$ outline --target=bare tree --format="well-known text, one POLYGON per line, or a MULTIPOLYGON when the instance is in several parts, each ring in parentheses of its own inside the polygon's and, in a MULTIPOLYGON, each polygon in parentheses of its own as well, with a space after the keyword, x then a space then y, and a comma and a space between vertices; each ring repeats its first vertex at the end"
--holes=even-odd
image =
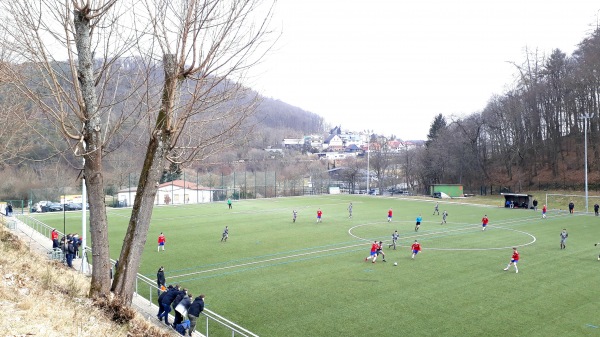
POLYGON ((339 177, 344 180, 348 185, 349 191, 352 195, 357 188, 359 184, 361 179, 363 179, 364 173, 363 175, 365 164, 360 161, 355 156, 349 157, 343 160, 341 164, 343 165, 342 171, 339 177))
POLYGON ((391 155, 389 147, 387 138, 382 136, 378 136, 375 142, 371 144, 371 147, 370 151, 372 152, 370 160, 370 165, 377 179, 380 193, 383 194, 385 184, 386 172, 391 162, 391 155))
POLYGON ((113 89, 127 81, 128 88, 138 88, 141 84, 133 82, 138 76, 125 76, 117 60, 136 42, 116 22, 123 17, 116 0, 67 0, 63 1, 39 0, 12 1, 0 3, 3 14, 2 29, 5 33, 2 40, 2 49, 8 53, 11 65, 8 75, 12 83, 48 117, 48 122, 53 124, 62 134, 74 154, 84 158, 83 171, 90 204, 90 230, 92 235, 93 265, 90 296, 105 296, 110 292, 110 268, 107 224, 104 195, 103 157, 113 135, 130 116, 127 112, 134 112, 135 108, 125 106, 126 99, 131 97, 134 90, 122 95, 113 89))
POLYGON ((119 264, 112 287, 113 292, 127 303, 131 302, 134 289, 134 283, 147 236, 159 179, 166 162, 183 163, 204 158, 227 144, 253 110, 256 102, 252 97, 246 97, 246 89, 239 84, 228 80, 240 75, 261 58, 261 45, 266 39, 271 12, 270 5, 260 17, 261 0, 237 0, 231 1, 209 0, 176 1, 166 0, 146 0, 145 5, 153 41, 159 48, 151 53, 162 58, 164 74, 160 104, 152 127, 130 220, 119 260, 119 264), (259 21, 252 20, 259 15, 259 21))

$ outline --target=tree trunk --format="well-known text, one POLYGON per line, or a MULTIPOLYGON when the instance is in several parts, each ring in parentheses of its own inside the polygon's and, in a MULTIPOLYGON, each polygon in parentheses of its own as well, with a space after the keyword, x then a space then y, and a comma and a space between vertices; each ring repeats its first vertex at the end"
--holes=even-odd
POLYGON ((94 297, 108 295, 110 291, 110 263, 106 212, 104 198, 104 191, 102 159, 102 122, 97 113, 98 108, 91 48, 90 29, 90 20, 85 12, 76 10, 74 14, 74 21, 76 33, 75 38, 76 47, 78 52, 78 78, 81 89, 80 107, 87 119, 84 128, 84 140, 87 147, 87 151, 84 156, 85 160, 84 171, 86 186, 89 198, 90 210, 90 224, 91 242, 93 253, 93 263, 90 296, 94 297))
POLYGON ((165 55, 163 60, 165 75, 162 98, 161 108, 158 114, 154 130, 150 138, 143 167, 140 176, 128 229, 125 236, 114 281, 111 290, 126 303, 130 305, 133 296, 135 281, 148 234, 154 203, 165 160, 171 147, 171 132, 169 123, 173 110, 175 93, 178 86, 177 71, 175 60, 175 55, 165 55))

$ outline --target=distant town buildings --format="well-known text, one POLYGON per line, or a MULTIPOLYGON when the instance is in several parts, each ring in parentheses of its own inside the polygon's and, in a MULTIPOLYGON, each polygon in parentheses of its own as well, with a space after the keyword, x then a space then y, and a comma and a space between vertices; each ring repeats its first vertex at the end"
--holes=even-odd
POLYGON ((308 153, 314 154, 320 159, 326 159, 333 160, 362 155, 368 151, 379 151, 382 145, 381 141, 384 141, 388 151, 392 153, 399 153, 416 148, 419 144, 416 142, 393 139, 388 140, 381 138, 377 141, 370 139, 372 135, 365 132, 343 132, 340 126, 335 126, 326 136, 316 135, 307 135, 302 138, 285 138, 282 142, 282 149, 302 151, 308 153))

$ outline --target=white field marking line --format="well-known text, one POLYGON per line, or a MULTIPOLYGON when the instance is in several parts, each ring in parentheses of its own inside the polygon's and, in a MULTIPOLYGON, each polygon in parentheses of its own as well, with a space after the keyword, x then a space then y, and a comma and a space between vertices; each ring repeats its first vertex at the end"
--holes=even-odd
MULTIPOLYGON (((196 272, 170 276, 170 278, 177 278, 212 272, 259 264, 292 258, 305 256, 314 254, 364 246, 364 243, 358 244, 321 250, 303 253, 268 259, 257 261, 222 267, 205 270, 196 272)), ((505 228, 495 225, 494 226, 502 229, 511 230, 529 235, 534 239, 532 242, 522 245, 514 245, 509 247, 497 248, 472 248, 474 249, 467 248, 463 249, 457 248, 427 248, 427 250, 469 251, 488 250, 496 250, 505 249, 513 247, 520 247, 532 244, 536 239, 534 236, 526 232, 505 228)), ((471 230, 480 225, 469 225, 467 227, 439 232, 420 234, 413 236, 403 237, 408 238, 422 237, 426 235, 442 234, 452 232, 467 230, 471 230)), ((352 229, 358 227, 380 223, 387 223, 382 221, 380 222, 375 222, 362 224, 351 227, 348 231, 349 235, 360 240, 369 242, 372 240, 359 237, 351 233, 352 229)), ((514 221, 517 223, 525 222, 525 220, 514 221)), ((513 222, 505 222, 509 224, 513 222)), ((386 240, 387 243, 390 240, 386 240)))
MULTIPOLYGON (((494 228, 513 231, 524 234, 531 237, 532 241, 524 244, 518 245, 514 245, 503 247, 475 248, 442 248, 428 247, 427 250, 450 251, 477 251, 498 250, 502 250, 514 247, 522 247, 533 244, 537 240, 535 236, 527 232, 522 231, 503 227, 502 226, 494 225, 493 229, 494 228)), ((444 231, 430 232, 426 233, 407 236, 402 237, 408 239, 419 238, 431 235, 444 234, 454 232, 458 232, 468 230, 473 230, 474 227, 478 228, 480 225, 469 225, 469 227, 464 227, 457 229, 448 230, 444 231)), ((360 240, 367 241, 371 241, 370 239, 366 239, 352 234, 352 229, 363 226, 369 225, 374 223, 368 223, 351 227, 348 231, 349 235, 360 240)), ((507 223, 520 223, 525 221, 512 221, 507 223)), ((475 232, 479 232, 479 228, 478 230, 475 232)))
POLYGON ((477 251, 498 250, 502 250, 509 249, 513 247, 524 247, 532 244, 536 242, 537 240, 535 236, 527 232, 522 231, 503 227, 499 226, 495 226, 494 228, 506 230, 513 231, 527 235, 533 239, 529 242, 524 244, 518 245, 513 245, 502 247, 477 248, 432 248, 428 247, 427 250, 450 251, 477 251))
MULTIPOLYGON (((251 215, 271 213, 278 213, 282 211, 286 211, 293 210, 293 207, 287 207, 283 208, 272 208, 268 210, 262 210, 250 211, 252 210, 244 211, 238 211, 230 212, 236 214, 247 214, 251 215)), ((153 217, 151 221, 160 221, 180 219, 193 218, 197 218, 199 215, 206 216, 222 215, 223 213, 222 211, 217 213, 197 214, 194 215, 163 218, 161 217, 153 217)), ((311 208, 315 209, 314 214, 316 218, 316 209, 320 208, 322 209, 324 208, 320 206, 314 206, 310 205, 306 206, 302 206, 295 209, 306 209, 311 208)), ((345 203, 331 203, 327 204, 323 204, 326 206, 330 206, 345 205, 345 203)))
POLYGON ((190 276, 200 274, 230 269, 248 266, 270 262, 304 256, 321 253, 350 248, 360 247, 366 245, 363 243, 353 245, 333 248, 303 253, 274 258, 257 261, 228 266, 210 269, 195 272, 191 273, 169 276, 169 278, 174 278, 190 276))
POLYGON ((432 200, 420 198, 405 197, 397 198, 388 196, 382 198, 386 198, 396 200, 408 200, 412 201, 430 203, 439 202, 440 204, 453 205, 465 205, 481 207, 490 208, 499 208, 504 206, 498 206, 482 204, 477 204, 465 202, 460 202, 444 201, 443 199, 439 199, 433 198, 432 200))

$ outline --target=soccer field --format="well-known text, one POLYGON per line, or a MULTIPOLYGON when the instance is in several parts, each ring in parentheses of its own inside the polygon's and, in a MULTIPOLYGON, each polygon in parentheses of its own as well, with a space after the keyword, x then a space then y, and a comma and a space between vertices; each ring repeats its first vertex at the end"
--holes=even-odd
MULTIPOLYGON (((140 272, 154 280, 159 266, 164 266, 167 282, 188 288, 195 295, 205 293, 207 308, 262 336, 599 336, 600 330, 598 287, 600 263, 597 259, 600 249, 593 244, 600 241, 600 217, 582 213, 550 212, 545 220, 538 211, 448 202, 437 199, 419 199, 340 195, 235 201, 230 211, 225 203, 178 206, 163 206, 155 208, 140 272), (365 262, 372 240, 383 240, 387 262, 365 262), (517 247, 521 255, 518 274, 512 269, 503 271, 510 259, 513 245, 517 247), (394 229, 400 233, 398 250, 386 249, 394 229), (157 252, 157 237, 161 231, 167 236, 166 251, 157 252), (422 252, 411 260, 410 245, 416 239, 422 244, 422 252), (449 213, 447 224, 441 225, 441 215, 432 215, 436 201, 441 214, 445 209, 449 213), (564 227, 569 234, 565 251, 560 249, 559 234, 564 227), (424 217, 420 230, 414 232, 415 218, 420 214, 424 217), (229 238, 225 244, 220 240, 225 225, 229 226, 229 238), (487 230, 481 231, 481 219, 486 214, 490 220, 487 230), (316 213, 319 208, 323 211, 323 223, 316 223, 316 213), (387 210, 393 208, 393 221, 387 223, 387 210), (353 202, 353 218, 349 219, 347 207, 353 202), (298 213, 297 223, 291 223, 294 208, 298 213)), ((111 256, 117 260, 129 217, 129 209, 108 209, 111 256)), ((37 214, 41 221, 62 230, 64 216, 60 214, 37 214)), ((67 232, 81 232, 80 215, 66 213, 67 232)))

